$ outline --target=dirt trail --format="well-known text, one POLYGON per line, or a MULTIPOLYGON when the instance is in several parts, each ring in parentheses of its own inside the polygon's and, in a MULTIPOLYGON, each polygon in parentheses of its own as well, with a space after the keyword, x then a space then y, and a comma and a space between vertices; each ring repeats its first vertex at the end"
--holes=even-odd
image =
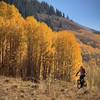
POLYGON ((66 82, 62 81, 57 81, 57 80, 53 82, 50 85, 48 81, 41 81, 40 84, 35 84, 29 81, 22 81, 21 79, 9 78, 1 76, 0 79, 0 100, 100 100, 100 92, 92 91, 88 91, 90 90, 83 88, 85 89, 77 89, 76 86, 71 83, 66 82))

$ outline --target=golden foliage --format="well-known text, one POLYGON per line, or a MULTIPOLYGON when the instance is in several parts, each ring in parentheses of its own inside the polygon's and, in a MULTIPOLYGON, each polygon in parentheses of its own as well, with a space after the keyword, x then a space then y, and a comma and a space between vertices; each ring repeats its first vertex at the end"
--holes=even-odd
POLYGON ((33 17, 28 17, 25 19, 23 19, 16 8, 12 5, 7 5, 6 3, 2 2, 0 4, 0 73, 6 75, 19 76, 23 77, 30 76, 34 78, 35 79, 45 79, 48 77, 54 76, 52 77, 55 78, 56 78, 68 80, 73 79, 73 75, 74 77, 76 72, 77 71, 82 63, 81 50, 79 44, 78 44, 76 39, 72 32, 66 31, 57 32, 53 32, 45 23, 39 22, 33 17))

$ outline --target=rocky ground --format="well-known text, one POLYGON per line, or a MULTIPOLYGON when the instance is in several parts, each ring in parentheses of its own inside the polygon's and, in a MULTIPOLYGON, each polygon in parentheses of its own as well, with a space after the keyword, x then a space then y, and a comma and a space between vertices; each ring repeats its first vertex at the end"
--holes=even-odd
POLYGON ((77 89, 76 86, 71 83, 67 82, 61 81, 56 80, 52 82, 50 81, 41 81, 40 83, 36 84, 32 82, 28 81, 23 81, 20 79, 10 78, 2 76, 0 76, 0 100, 100 100, 100 91, 96 92, 98 91, 93 91, 85 88, 81 89, 77 89))

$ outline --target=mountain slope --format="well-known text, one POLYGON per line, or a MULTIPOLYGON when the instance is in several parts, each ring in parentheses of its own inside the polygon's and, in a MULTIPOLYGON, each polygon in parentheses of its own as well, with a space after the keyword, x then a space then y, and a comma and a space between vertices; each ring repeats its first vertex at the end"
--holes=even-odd
POLYGON ((73 31, 80 41, 84 43, 85 44, 90 45, 95 48, 100 48, 100 43, 99 38, 100 40, 100 35, 95 34, 95 33, 90 31, 90 30, 85 29, 85 28, 78 25, 78 24, 71 20, 65 19, 67 18, 59 17, 54 15, 50 16, 46 14, 37 14, 37 18, 39 21, 43 21, 49 25, 52 29, 56 31, 63 30, 68 30, 73 31))
MULTIPOLYGON (((85 47, 89 46, 87 49, 91 46, 92 50, 94 50, 94 51, 98 49, 98 51, 100 51, 100 36, 99 32, 89 28, 85 27, 81 25, 80 25, 72 20, 69 19, 69 17, 65 18, 64 14, 63 14, 57 9, 55 10, 53 6, 49 5, 45 2, 41 2, 41 4, 39 1, 35 0, 5 0, 3 1, 8 1, 8 3, 13 4, 16 6, 24 17, 31 16, 35 16, 35 17, 38 21, 42 21, 49 25, 52 29, 56 31, 63 30, 68 30, 73 31, 81 45, 81 46, 85 47), (85 46, 82 45, 87 45, 85 46), (97 49, 95 49, 96 47, 97 49)), ((91 53, 94 55, 98 55, 96 54, 100 55, 100 53, 94 54, 93 54, 94 52, 91 53)), ((85 49, 87 48, 83 48, 85 49)), ((96 57, 95 59, 97 59, 96 57)), ((90 49, 89 50, 90 52, 90 49)))
POLYGON ((36 19, 40 21, 42 21, 49 25, 53 30, 57 31, 62 30, 67 30, 65 29, 72 31, 77 32, 77 35, 76 36, 84 43, 90 45, 95 48, 100 48, 100 42, 98 38, 100 38, 100 36, 98 35, 97 34, 98 34, 100 33, 99 32, 89 28, 87 28, 78 24, 75 22, 69 19, 69 16, 68 18, 64 18, 66 17, 57 9, 55 10, 53 6, 49 5, 45 2, 41 2, 41 4, 39 1, 35 0, 5 0, 12 4, 16 5, 16 6, 22 14, 24 17, 31 16, 35 16, 36 19), (87 39, 83 39, 83 40, 79 38, 85 38, 87 39), (96 33, 96 35, 94 34, 96 33), (80 36, 77 36, 78 35, 80 36))
POLYGON ((98 91, 86 89, 80 89, 78 90, 72 83, 56 80, 57 81, 53 81, 49 84, 48 85, 48 81, 41 81, 40 84, 34 84, 33 82, 27 81, 22 81, 21 79, 17 79, 5 77, 0 76, 0 100, 99 100, 100 98, 100 92, 98 91))
MULTIPOLYGON (((80 58, 77 59, 78 55, 78 53, 80 54, 79 50, 75 43, 76 39, 72 43, 73 34, 77 36, 81 35, 78 40, 81 45, 82 50, 83 50, 82 54, 83 54, 84 61, 87 61, 86 66, 88 86, 92 89, 92 85, 94 89, 100 89, 100 80, 98 79, 100 75, 100 71, 99 67, 100 63, 100 50, 99 48, 95 48, 88 44, 87 44, 83 42, 87 40, 80 40, 81 36, 85 36, 81 39, 86 39, 85 35, 88 36, 92 35, 91 37, 95 40, 93 37, 97 38, 97 36, 99 41, 99 35, 94 34, 83 29, 77 29, 76 31, 76 26, 73 31, 74 32, 72 35, 68 30, 67 34, 64 30, 61 34, 61 32, 54 32, 53 31, 54 35, 52 34, 52 31, 46 24, 38 22, 32 17, 29 17, 25 19, 23 19, 16 8, 13 6, 3 3, 5 2, 0 2, 0 41, 0 56, 1 54, 0 61, 0 74, 9 76, 10 75, 17 76, 15 77, 21 76, 25 78, 26 74, 30 75, 30 70, 35 72, 31 73, 31 76, 35 73, 36 76, 31 79, 29 80, 33 80, 36 82, 40 82, 38 81, 39 77, 37 76, 42 75, 42 71, 41 70, 39 74, 39 68, 42 68, 43 71, 43 76, 41 77, 46 77, 47 81, 45 85, 47 84, 47 89, 41 93, 40 94, 40 89, 39 91, 35 91, 37 87, 35 84, 35 88, 33 93, 34 84, 33 87, 29 81, 28 84, 24 84, 28 82, 23 82, 19 80, 15 81, 17 80, 10 81, 10 79, 5 80, 1 80, 5 78, 4 77, 2 78, 1 76, 0 81, 1 79, 0 85, 1 83, 0 90, 0 94, 2 98, 9 97, 7 98, 15 97, 24 98, 23 99, 28 97, 33 99, 33 95, 39 94, 40 98, 42 94, 42 96, 47 98, 49 95, 51 100, 52 89, 53 90, 54 89, 55 92, 52 99, 54 100, 55 95, 56 96, 58 100, 60 99, 64 100, 66 97, 70 99, 83 100, 83 97, 87 100, 90 98, 98 99, 100 95, 96 95, 96 93, 100 93, 100 92, 96 92, 92 94, 91 95, 90 90, 88 91, 85 90, 85 96, 83 90, 81 96, 77 94, 76 88, 73 87, 74 84, 70 82, 70 83, 66 85, 66 81, 62 87, 61 82, 61 80, 56 82, 51 86, 54 86, 58 88, 54 88, 48 87, 51 83, 52 77, 53 76, 54 78, 62 79, 62 75, 64 80, 66 76, 66 68, 67 67, 63 67, 67 64, 70 64, 66 66, 71 66, 70 61, 71 59, 71 62, 75 60, 76 64, 78 64, 78 66, 76 67, 80 67, 78 60, 80 60, 80 58), (55 78, 51 73, 49 76, 49 71, 52 72, 52 68, 51 70, 52 65, 51 64, 55 64, 54 71, 55 72, 56 72, 56 69, 61 68, 58 70, 62 72, 56 73, 55 74, 55 78), (57 49, 57 56, 51 56, 52 52, 54 54, 53 50, 57 49), (47 40, 51 40, 50 36, 52 35, 55 37, 52 40, 54 44, 53 44, 47 40), (73 54, 72 58, 75 54, 76 58, 72 59, 68 54, 73 54), (47 59, 42 59, 43 62, 41 64, 41 58, 42 58, 44 57, 47 59), (48 94, 48 90, 51 88, 50 92, 51 94, 48 94), (56 40, 56 43, 54 43, 55 39, 58 37, 59 39, 56 40), (56 46, 56 48, 51 49, 51 47, 53 47, 56 46), (72 50, 70 49, 74 47, 76 48, 71 51, 72 50), (48 60, 50 60, 50 65, 49 66, 48 60), (37 67, 42 64, 43 66, 41 67, 37 67), (62 38, 62 34, 63 36, 68 38, 62 38), (47 49, 51 51, 48 53, 47 49), (65 74, 59 74, 63 72, 65 73, 65 74), (68 44, 71 43, 68 47, 67 43, 68 44), (65 59, 67 56, 69 59, 65 59), (37 70, 33 70, 34 67, 37 70), (35 81, 33 78, 38 79, 36 80, 35 81), (70 48, 71 44, 73 46, 70 48), (52 63, 52 60, 56 60, 54 61, 52 63), (87 97, 90 95, 92 97, 87 97), (46 93, 46 96, 43 94, 46 93), (56 33, 56 37, 54 36, 56 33), (40 47, 39 45, 38 43, 40 43, 40 47), (46 44, 50 43, 50 45, 46 44), (66 63, 64 62, 69 61, 66 63), (54 45, 57 44, 59 45, 54 45), (41 49, 36 49, 39 48, 41 49), (56 84, 57 86, 54 85, 56 84)), ((73 25, 78 24, 71 21, 73 25)), ((70 69, 68 67, 68 73, 70 69)), ((43 85, 41 89, 44 89, 43 85)), ((75 68, 76 71, 78 69, 76 68, 75 68)), ((55 81, 53 78, 53 82, 55 81)), ((72 31, 71 28, 70 31, 72 31)))

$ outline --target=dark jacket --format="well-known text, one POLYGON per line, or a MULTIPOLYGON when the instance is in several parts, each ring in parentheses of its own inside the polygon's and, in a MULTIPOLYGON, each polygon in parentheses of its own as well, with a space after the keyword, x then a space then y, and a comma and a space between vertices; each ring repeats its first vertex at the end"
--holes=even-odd
POLYGON ((86 73, 84 68, 79 68, 81 69, 77 72, 76 77, 78 74, 79 72, 81 77, 83 74, 85 77, 85 73, 86 73))

